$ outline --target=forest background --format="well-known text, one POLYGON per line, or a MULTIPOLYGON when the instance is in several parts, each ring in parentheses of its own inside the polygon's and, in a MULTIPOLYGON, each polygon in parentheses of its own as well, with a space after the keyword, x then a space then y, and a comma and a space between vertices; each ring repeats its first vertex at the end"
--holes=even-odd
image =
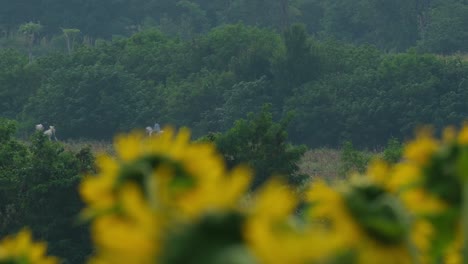
MULTIPOLYGON (((0 159, 0 235, 13 232, 23 225, 30 225, 39 237, 50 242, 52 252, 69 258, 69 263, 80 263, 90 251, 87 234, 72 220, 82 204, 73 191, 82 174, 93 169, 93 155, 89 149, 71 151, 38 135, 33 135, 35 124, 56 125, 59 140, 111 140, 116 134, 158 123, 191 127, 194 139, 213 140, 225 155, 237 157, 236 162, 251 161, 261 176, 274 172, 298 174, 297 162, 307 148, 341 147, 346 141, 361 149, 382 149, 392 137, 401 142, 412 136, 415 128, 423 124, 432 124, 436 131, 448 125, 460 124, 468 115, 468 0, 220 0, 216 1, 122 0, 81 0, 69 1, 47 0, 0 1, 0 116, 14 121, 2 120, 0 159), (247 138, 264 144, 251 155, 238 156, 247 150, 234 147, 247 138), (252 161, 273 152, 285 154, 259 164, 252 161), (271 149, 274 142, 283 144, 281 148, 271 149), (258 114, 246 117, 251 111, 258 114)), ((352 151, 351 145, 345 143, 344 156, 362 168, 367 158, 352 151)))

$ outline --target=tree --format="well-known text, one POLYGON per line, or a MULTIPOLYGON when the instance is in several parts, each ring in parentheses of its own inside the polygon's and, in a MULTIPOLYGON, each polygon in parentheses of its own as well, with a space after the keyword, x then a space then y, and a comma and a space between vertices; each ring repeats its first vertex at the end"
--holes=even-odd
POLYGON ((290 25, 289 10, 289 1, 287 0, 279 0, 280 4, 281 16, 281 28, 284 30, 288 29, 290 25))
POLYGON ((394 138, 390 138, 387 143, 387 145, 383 152, 383 159, 387 162, 393 164, 395 164, 400 161, 403 155, 403 144, 398 141, 398 139, 394 138))
POLYGON ((25 107, 25 114, 37 123, 46 121, 56 126, 58 136, 62 138, 74 137, 104 139, 110 139, 117 133, 134 129, 146 125, 142 122, 155 122, 151 120, 141 120, 151 107, 153 95, 150 95, 151 88, 147 83, 124 71, 122 66, 93 65, 89 66, 80 65, 56 69, 51 75, 51 79, 43 85, 25 107))
POLYGON ((277 82, 278 90, 276 96, 281 99, 279 103, 283 103, 284 98, 291 96, 295 88, 307 82, 312 80, 319 75, 319 64, 318 57, 314 52, 311 40, 308 35, 304 26, 300 24, 295 24, 283 33, 283 38, 285 49, 285 53, 276 60, 274 68, 274 71, 277 82))
POLYGON ((218 109, 220 116, 218 119, 222 121, 221 124, 222 128, 230 128, 236 120, 246 116, 248 113, 252 112, 256 113, 261 111, 264 104, 272 102, 272 93, 271 84, 264 75, 263 77, 256 80, 248 82, 242 82, 235 84, 232 88, 227 90, 224 94, 224 105, 218 109))
POLYGON ((29 64, 27 56, 17 51, 10 49, 0 49, 0 116, 14 119, 17 118, 22 111, 24 106, 32 95, 33 96, 37 88, 40 86, 42 73, 42 68, 35 63, 29 64))
POLYGON ((10 120, 0 118, 0 202, 0 236, 4 236, 6 234, 6 230, 11 230, 16 227, 19 227, 18 219, 21 211, 20 194, 19 192, 22 181, 24 166, 29 160, 29 154, 26 147, 12 138, 16 128, 16 123, 10 120))
POLYGON ((468 51, 467 42, 468 44, 468 4, 455 2, 452 3, 448 2, 434 8, 430 11, 430 20, 427 25, 423 37, 419 43, 421 48, 425 51, 446 54, 451 54, 459 52, 464 53, 468 51))
POLYGON ((37 37, 41 30, 42 30, 43 26, 38 23, 29 22, 29 23, 22 24, 19 28, 19 32, 25 35, 28 45, 29 62, 31 63, 33 58, 32 49, 37 37))
POLYGON ((192 1, 185 0, 181 0, 176 3, 176 7, 180 10, 179 26, 178 27, 180 36, 186 39, 191 39, 197 34, 202 33, 207 31, 208 26, 208 22, 206 16, 206 11, 200 8, 200 6, 192 1))
POLYGON ((341 154, 341 161, 340 174, 344 177, 348 176, 351 173, 360 173, 360 174, 364 173, 369 162, 371 158, 371 156, 365 153, 355 149, 351 141, 345 141, 342 147, 341 154))
POLYGON ((79 35, 81 31, 79 29, 69 28, 65 28, 67 29, 62 29, 66 42, 67 46, 67 50, 70 55, 73 50, 75 41, 75 40, 79 35))
POLYGON ((219 127, 218 119, 215 114, 215 109, 221 107, 223 102, 223 93, 233 85, 233 78, 232 73, 228 72, 218 73, 204 70, 197 73, 193 74, 183 81, 175 82, 169 82, 164 89, 164 100, 165 110, 162 115, 171 123, 177 125, 188 125, 192 130, 195 135, 202 135, 209 131, 219 127))
POLYGON ((280 175, 290 183, 298 184, 302 183, 303 177, 297 173, 299 169, 298 164, 300 159, 306 151, 306 147, 302 145, 298 146, 292 145, 287 140, 288 136, 286 129, 292 118, 291 114, 281 120, 277 123, 273 121, 272 115, 270 111, 271 105, 266 104, 260 113, 256 114, 250 112, 247 118, 238 120, 231 129, 226 132, 213 137, 215 143, 219 151, 223 154, 227 161, 229 168, 241 164, 246 164, 255 170, 255 177, 252 184, 252 188, 257 188, 270 177, 274 175, 280 175))
POLYGON ((30 227, 38 238, 49 241, 49 249, 52 254, 67 257, 64 263, 82 263, 91 251, 87 226, 83 225, 77 225, 77 216, 83 205, 77 191, 79 183, 83 174, 91 173, 94 169, 94 157, 89 148, 83 148, 76 153, 65 151, 63 146, 59 143, 50 141, 40 132, 36 132, 27 144, 21 142, 13 138, 16 127, 15 122, 0 118, 0 236, 4 236, 26 226, 30 227))
POLYGON ((94 167, 94 158, 88 147, 76 153, 65 151, 63 146, 59 143, 50 141, 41 133, 37 132, 30 138, 31 144, 29 148, 30 158, 27 166, 22 165, 25 172, 22 184, 23 192, 21 196, 22 226, 29 226, 39 238, 50 241, 49 246, 50 252, 56 255, 62 255, 67 257, 66 261, 70 263, 81 263, 91 252, 89 240, 88 226, 78 224, 78 216, 83 204, 77 191, 83 175, 91 172, 94 167))
POLYGON ((277 34, 270 30, 245 25, 241 23, 233 25, 227 25, 214 29, 197 41, 197 48, 194 55, 202 57, 198 67, 202 68, 205 67, 219 71, 233 70, 242 80, 251 80, 258 79, 264 75, 271 76, 271 66, 273 59, 278 51, 282 48, 281 40, 277 34))

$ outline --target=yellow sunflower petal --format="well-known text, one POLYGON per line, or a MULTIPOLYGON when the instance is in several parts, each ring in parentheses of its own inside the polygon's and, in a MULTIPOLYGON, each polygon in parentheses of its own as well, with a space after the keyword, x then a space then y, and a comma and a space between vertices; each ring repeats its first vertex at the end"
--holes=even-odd
POLYGON ((458 139, 458 143, 464 145, 468 145, 468 122, 465 122, 460 132, 459 131, 458 139))
POLYGON ((410 161, 415 163, 419 165, 423 165, 426 164, 430 157, 435 151, 438 147, 438 141, 432 137, 431 132, 428 128, 419 131, 417 137, 414 141, 410 142, 405 146, 404 153, 404 157, 410 161))
POLYGON ((116 151, 118 155, 122 161, 130 161, 136 159, 142 152, 142 147, 141 143, 143 138, 143 134, 135 132, 127 135, 120 135, 115 138, 114 145, 116 151))
POLYGON ((366 174, 369 178, 372 181, 377 184, 381 186, 385 186, 389 180, 390 176, 389 177, 390 166, 385 162, 381 160, 373 160, 368 167, 368 169, 366 174))
POLYGON ((429 214, 436 214, 441 212, 447 208, 447 204, 440 200, 434 197, 429 194, 424 190, 419 188, 415 188, 406 191, 401 194, 401 198, 406 207, 411 211, 422 215, 429 214))

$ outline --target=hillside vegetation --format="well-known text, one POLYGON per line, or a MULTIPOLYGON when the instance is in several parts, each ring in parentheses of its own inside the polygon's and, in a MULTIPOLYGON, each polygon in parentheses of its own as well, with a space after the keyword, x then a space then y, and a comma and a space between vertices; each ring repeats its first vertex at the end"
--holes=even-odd
POLYGON ((433 124, 436 128, 459 123, 467 117, 467 63, 464 54, 468 40, 468 6, 465 1, 412 0, 408 1, 352 0, 242 1, 170 1, 156 0, 120 1, 107 0, 98 2, 82 0, 72 2, 24 0, 0 5, 0 30, 0 116, 20 121, 19 136, 28 137, 34 124, 56 125, 59 139, 77 139, 110 140, 117 133, 158 123, 191 127, 196 138, 212 132, 223 132, 250 112, 258 112, 266 102, 272 104, 273 117, 277 120, 291 112, 296 114, 289 128, 291 140, 313 147, 336 147, 349 140, 359 147, 383 146, 390 136, 404 141, 420 124, 433 124))
POLYGON ((221 25, 238 23, 281 31, 296 23, 305 24, 308 32, 321 38, 330 37, 358 44, 371 44, 387 51, 403 51, 413 46, 424 51, 443 53, 466 52, 468 18, 468 9, 466 1, 460 0, 397 0, 393 1, 375 0, 224 0, 213 1, 201 0, 124 0, 103 0, 98 2, 90 0, 63 1, 55 0, 42 1, 28 0, 19 0, 14 2, 8 1, 0 3, 0 29, 1 37, 0 46, 20 47, 27 50, 30 43, 19 38, 25 31, 29 34, 34 32, 34 42, 43 49, 60 49, 65 51, 73 48, 73 43, 95 44, 96 40, 127 37, 139 31, 154 27, 169 35, 189 39, 208 32, 212 29, 221 25), (29 22, 40 24, 41 27, 28 27, 18 32, 19 27, 29 22))
POLYGON ((270 30, 237 24, 217 28, 204 35, 188 40, 169 37, 156 30, 149 30, 138 33, 129 38, 101 43, 95 46, 80 46, 70 55, 58 53, 41 56, 28 63, 27 56, 10 49, 0 49, 0 99, 4 102, 0 107, 0 115, 21 121, 20 134, 32 133, 34 124, 46 122, 57 127, 57 134, 60 139, 79 138, 109 140, 117 133, 158 123, 191 127, 196 138, 211 132, 224 132, 238 119, 246 116, 248 112, 259 112, 264 103, 271 103, 275 120, 291 111, 295 116, 289 128, 291 140, 311 146, 337 146, 348 139, 358 146, 374 147, 383 144, 391 137, 404 139, 412 134, 418 125, 431 123, 437 127, 459 123, 467 117, 468 63, 459 57, 443 57, 411 51, 404 53, 388 54, 370 46, 356 46, 330 41, 320 41, 307 34, 303 26, 294 25, 282 35, 270 30))

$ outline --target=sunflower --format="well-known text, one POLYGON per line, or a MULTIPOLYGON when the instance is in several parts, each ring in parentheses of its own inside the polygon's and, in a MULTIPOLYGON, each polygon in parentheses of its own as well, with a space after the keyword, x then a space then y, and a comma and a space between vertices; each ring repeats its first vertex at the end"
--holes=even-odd
MULTIPOLYGON (((361 176, 356 176, 345 183, 341 182, 334 187, 330 187, 321 180, 313 183, 307 195, 307 200, 311 205, 309 212, 309 218, 324 221, 329 239, 340 242, 341 251, 351 251, 356 253, 356 263, 382 263, 386 264, 401 263, 413 263, 417 257, 419 261, 423 261, 422 254, 417 254, 417 250, 422 250, 417 243, 423 247, 426 242, 426 237, 431 231, 426 224, 411 229, 407 220, 407 216, 400 205, 398 200, 381 186, 377 184, 367 177, 361 176)), ((383 167, 374 167, 378 172, 383 173, 383 167)))
POLYGON ((92 219, 92 237, 96 247, 96 253, 89 263, 152 263, 161 257, 161 252, 169 250, 164 243, 173 232, 202 221, 207 214, 223 214, 239 210, 239 201, 249 187, 252 173, 247 167, 239 167, 227 172, 222 156, 217 153, 215 147, 208 143, 191 143, 188 129, 182 129, 176 134, 172 128, 165 128, 165 133, 157 137, 146 137, 139 133, 118 136, 115 141, 116 157, 103 155, 98 158, 97 162, 100 169, 98 175, 89 175, 83 181, 80 187, 80 192, 87 205, 82 215, 85 219, 92 219))
POLYGON ((46 256, 47 245, 44 243, 33 242, 31 233, 28 229, 24 229, 14 236, 9 236, 0 241, 0 263, 23 264, 52 264, 59 263, 58 259, 54 257, 46 256))
POLYGON ((118 175, 119 165, 113 158, 105 155, 100 155, 96 158, 96 162, 101 172, 97 175, 89 175, 84 178, 80 185, 79 190, 81 197, 88 207, 82 211, 82 216, 87 219, 98 214, 107 212, 115 208, 116 204, 116 196, 114 192, 114 186, 118 175))
POLYGON ((195 217, 208 210, 212 210, 235 207, 238 200, 250 185, 251 171, 242 167, 236 169, 229 173, 226 170, 223 158, 210 143, 190 143, 190 132, 186 129, 181 129, 177 135, 172 128, 166 128, 161 136, 149 138, 139 133, 134 133, 117 137, 115 143, 117 157, 103 156, 98 158, 97 163, 100 170, 99 174, 86 177, 80 187, 80 192, 87 205, 83 215, 88 217, 114 210, 118 207, 117 193, 122 186, 129 182, 134 182, 138 184, 145 195, 145 199, 152 208, 158 210, 170 210, 181 214, 188 218, 195 217))
POLYGON ((387 191, 399 197, 408 211, 422 215, 427 215, 439 213, 447 208, 447 204, 436 197, 432 196, 423 188, 418 187, 424 181, 422 168, 412 163, 406 162, 401 162, 392 166, 380 160, 376 160, 371 162, 366 173, 366 177, 371 181, 376 184, 383 187, 387 191))
POLYGON ((400 183, 400 189, 406 189, 401 193, 409 192, 408 206, 418 213, 427 214, 429 210, 421 209, 421 199, 425 200, 424 207, 432 206, 432 213, 438 214, 450 207, 460 207, 462 196, 460 172, 458 165, 460 156, 463 152, 463 148, 462 143, 464 139, 464 129, 459 135, 457 140, 456 134, 453 128, 450 127, 444 130, 442 143, 437 140, 428 132, 421 132, 417 136, 415 140, 407 144, 404 153, 406 160, 399 164, 392 176, 393 178, 400 179, 406 178, 406 186, 400 183))
POLYGON ((406 144, 403 156, 406 159, 419 165, 424 165, 428 163, 432 155, 439 147, 439 141, 432 137, 432 131, 429 127, 425 127, 417 132, 417 136, 416 139, 406 144))
POLYGON ((121 202, 119 213, 106 215, 96 218, 91 225, 92 237, 95 247, 95 254, 89 263, 153 263, 159 252, 162 226, 162 220, 157 213, 153 211, 149 208, 137 186, 134 184, 129 184, 124 186, 119 194, 121 202))
POLYGON ((404 160, 390 168, 383 169, 384 166, 379 165, 370 171, 375 174, 374 178, 383 182, 387 189, 396 194, 411 213, 416 222, 421 221, 431 224, 430 246, 425 246, 426 252, 430 252, 432 258, 439 259, 445 256, 448 262, 456 263, 460 256, 455 248, 459 247, 460 234, 454 228, 460 221, 466 209, 462 209, 466 202, 463 202, 463 189, 468 179, 468 124, 464 124, 459 133, 452 127, 446 128, 442 134, 442 140, 436 139, 427 128, 418 133, 416 139, 407 144, 404 151, 404 160))
POLYGON ((312 261, 320 260, 329 255, 332 250, 336 248, 334 241, 325 239, 325 234, 314 228, 305 222, 301 222, 293 216, 299 200, 287 186, 276 179, 266 184, 254 198, 252 206, 250 208, 244 231, 247 243, 254 254, 257 258, 259 263, 272 264, 289 263, 293 264, 308 263, 312 261))

